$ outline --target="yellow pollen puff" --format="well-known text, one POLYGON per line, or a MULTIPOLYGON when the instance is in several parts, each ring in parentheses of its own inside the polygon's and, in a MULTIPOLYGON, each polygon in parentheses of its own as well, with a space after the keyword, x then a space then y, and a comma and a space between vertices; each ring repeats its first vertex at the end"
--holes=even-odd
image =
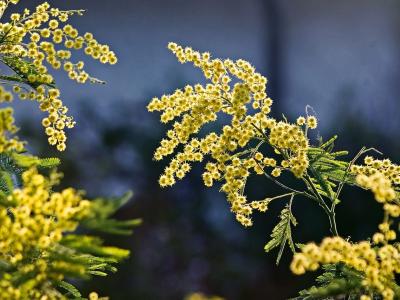
POLYGON ((307 126, 312 129, 315 129, 317 127, 318 121, 317 123, 317 118, 314 116, 308 116, 306 122, 307 122, 307 126))
POLYGON ((296 123, 300 126, 304 125, 306 123, 306 119, 303 117, 301 116, 297 118, 296 123))
POLYGON ((271 173, 271 175, 275 177, 279 177, 281 174, 281 169, 279 168, 274 168, 271 173))

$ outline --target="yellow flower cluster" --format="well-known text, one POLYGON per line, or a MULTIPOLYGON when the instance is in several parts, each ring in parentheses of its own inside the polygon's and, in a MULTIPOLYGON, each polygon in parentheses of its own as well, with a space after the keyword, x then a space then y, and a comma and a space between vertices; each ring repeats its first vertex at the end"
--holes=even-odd
POLYGON ((356 176, 356 183, 362 187, 370 190, 374 193, 375 199, 379 202, 384 204, 384 211, 389 214, 389 216, 396 218, 400 216, 400 207, 398 201, 395 200, 399 198, 396 189, 400 184, 400 166, 392 163, 389 159, 385 159, 381 160, 375 159, 370 156, 366 156, 364 160, 365 165, 353 165, 351 169, 352 174, 356 176))
POLYGON ((357 175, 356 180, 357 184, 364 188, 369 189, 374 193, 376 200, 380 202, 384 202, 392 200, 396 197, 396 193, 392 187, 391 182, 385 175, 378 171, 373 174, 368 176, 368 175, 361 174, 357 175))
POLYGON ((289 159, 281 162, 283 167, 289 167, 293 173, 297 177, 301 177, 307 169, 308 165, 307 150, 308 146, 308 140, 299 126, 293 124, 289 124, 286 122, 280 121, 273 127, 271 129, 269 140, 270 144, 275 147, 279 151, 284 153, 289 159))
POLYGON ((95 292, 93 292, 89 294, 89 300, 98 300, 99 297, 97 293, 95 292))
POLYGON ((369 176, 374 174, 378 172, 382 173, 384 176, 390 180, 392 184, 396 185, 400 185, 400 166, 391 162, 389 159, 382 159, 384 160, 375 159, 369 155, 364 158, 364 165, 352 165, 351 172, 355 175, 363 174, 369 176))
POLYGON ((396 239, 396 233, 394 230, 390 229, 390 225, 389 222, 383 222, 383 223, 379 225, 379 228, 380 232, 374 234, 372 239, 375 244, 383 243, 387 243, 396 239))
MULTIPOLYGON (((367 292, 376 292, 380 294, 384 300, 389 300, 394 299, 394 293, 392 289, 392 285, 395 278, 395 274, 400 273, 400 247, 387 244, 377 247, 372 247, 370 243, 365 241, 353 244, 339 237, 325 238, 319 247, 313 243, 309 243, 303 247, 301 253, 296 253, 291 264, 291 268, 292 272, 299 275, 304 273, 308 270, 314 270, 318 269, 320 264, 328 264, 343 263, 366 275, 363 284, 367 292)), ((362 299, 372 299, 365 295, 362 299)))
MULTIPOLYGON (((91 33, 79 34, 78 30, 71 25, 66 23, 71 15, 82 15, 83 10, 69 10, 65 11, 50 7, 49 3, 45 2, 37 7, 32 13, 26 8, 22 14, 15 13, 11 15, 9 22, 0 23, 0 55, 4 63, 15 72, 15 76, 0 76, 0 79, 14 82, 13 90, 22 99, 37 100, 40 104, 40 109, 48 113, 48 117, 42 120, 51 145, 57 145, 57 149, 61 151, 65 149, 66 138, 64 128, 72 128, 74 124, 73 118, 67 115, 68 110, 60 99, 60 92, 54 85, 54 78, 49 72, 48 68, 58 69, 63 68, 71 79, 80 83, 100 81, 92 77, 84 70, 84 61, 79 61, 75 63, 71 61, 71 49, 77 50, 84 49, 84 53, 103 63, 115 64, 117 60, 114 52, 110 50, 109 46, 98 43, 91 33)), ((0 98, 7 101, 11 100, 9 94, 4 94, 2 98, 0 92, 0 98)), ((5 10, 10 1, 1 1, 5 10)), ((11 1, 15 4, 19 1, 11 1)))
POLYGON ((37 274, 19 287, 14 285, 10 274, 6 274, 0 281, 0 285, 2 292, 2 299, 60 299, 60 297, 40 298, 44 295, 53 295, 46 290, 51 288, 46 280, 51 279, 63 280, 62 275, 53 270, 64 266, 56 266, 57 262, 50 266, 47 261, 48 250, 62 239, 63 233, 75 230, 78 225, 78 221, 89 213, 90 202, 82 199, 80 193, 70 188, 66 189, 61 192, 52 192, 53 179, 40 175, 34 167, 22 174, 23 187, 12 191, 6 200, 10 203, 10 207, 0 207, 0 259, 18 269, 21 274, 37 274), (32 253, 38 254, 32 257, 32 253), (54 276, 52 279, 47 276, 54 276))
MULTIPOLYGON (((292 171, 295 176, 302 177, 308 165, 306 151, 308 147, 308 140, 301 126, 273 119, 269 115, 273 101, 266 94, 267 79, 256 71, 250 63, 241 59, 236 61, 212 59, 208 52, 200 53, 189 47, 184 48, 174 43, 169 43, 168 47, 176 56, 181 63, 190 62, 202 70, 205 77, 212 82, 204 86, 199 84, 176 90, 173 94, 151 99, 147 110, 162 112, 160 119, 164 123, 173 122, 172 127, 167 133, 167 138, 162 140, 154 155, 157 161, 169 155, 176 153, 159 180, 160 186, 170 186, 183 177, 191 170, 191 163, 207 160, 203 179, 206 186, 213 186, 215 181, 223 181, 222 190, 226 195, 239 222, 246 226, 252 225, 250 217, 254 209, 261 211, 267 210, 266 201, 248 202, 244 194, 247 179, 252 172, 259 175, 264 175, 267 167, 273 167, 271 175, 278 177, 284 169, 292 171), (200 130, 208 123, 216 121, 220 114, 228 115, 229 124, 223 126, 221 134, 213 132, 199 137, 200 130), (278 166, 276 160, 272 157, 274 150, 284 156, 282 167, 278 166), (264 144, 272 146, 271 155, 266 156, 258 149, 264 144), (182 150, 178 151, 179 146, 182 150)), ((303 122, 310 128, 316 128, 316 117, 310 117, 303 122)))
POLYGON ((223 298, 216 296, 208 296, 202 293, 193 293, 188 295, 183 299, 188 300, 224 300, 223 298))
POLYGON ((0 109, 0 153, 13 150, 20 152, 24 149, 24 142, 19 141, 17 137, 10 138, 9 135, 15 134, 18 129, 14 124, 13 111, 11 108, 7 108, 3 109, 0 109))
POLYGON ((3 86, 0 85, 0 103, 5 102, 9 102, 13 100, 13 96, 11 92, 5 90, 3 86))

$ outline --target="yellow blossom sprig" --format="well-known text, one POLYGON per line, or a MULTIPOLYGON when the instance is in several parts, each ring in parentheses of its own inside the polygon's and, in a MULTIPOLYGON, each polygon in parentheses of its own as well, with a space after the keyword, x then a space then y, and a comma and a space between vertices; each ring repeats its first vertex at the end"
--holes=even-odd
MULTIPOLYGON (((10 68, 13 74, 0 74, 0 83, 13 86, 13 91, 22 99, 36 100, 40 105, 40 109, 48 113, 48 117, 44 118, 42 123, 45 128, 51 145, 56 145, 58 150, 63 151, 66 146, 65 128, 73 128, 75 123, 72 117, 67 115, 68 109, 60 99, 60 92, 55 85, 54 79, 48 68, 63 69, 67 72, 69 78, 80 83, 90 82, 97 83, 101 81, 89 75, 84 69, 84 61, 73 62, 71 49, 76 50, 84 49, 85 54, 102 63, 115 64, 117 60, 115 53, 106 45, 99 43, 91 33, 79 34, 78 30, 66 22, 74 15, 82 15, 84 10, 60 10, 52 7, 45 1, 32 12, 26 9, 21 13, 11 14, 10 21, 0 23, 0 61, 10 68)), ((5 10, 10 3, 17 5, 18 1, 8 1, 0 0, 1 9, 5 10)), ((12 95, 8 92, 0 96, 0 101, 12 101, 12 95)))
POLYGON ((175 154, 159 180, 160 186, 171 186, 179 179, 183 179, 191 169, 192 163, 206 161, 203 177, 204 184, 210 188, 217 180, 222 182, 221 190, 225 193, 237 220, 246 227, 252 225, 251 216, 253 210, 266 211, 266 206, 260 201, 248 201, 244 193, 246 182, 251 174, 265 176, 268 172, 274 177, 279 177, 283 171, 289 171, 300 178, 304 175, 308 166, 307 150, 310 144, 305 133, 308 128, 313 129, 318 125, 315 116, 309 116, 302 121, 301 117, 294 125, 286 121, 277 121, 269 115, 273 101, 267 96, 266 89, 267 79, 255 70, 251 64, 241 59, 235 61, 231 60, 212 59, 208 52, 201 53, 189 47, 184 48, 174 43, 169 43, 168 47, 181 63, 191 62, 196 67, 200 68, 209 83, 202 85, 198 84, 177 90, 172 94, 152 99, 148 106, 148 111, 161 111, 161 123, 172 123, 172 128, 167 131, 167 137, 162 140, 154 155, 155 160, 160 160, 167 156, 175 154), (215 122, 221 113, 229 116, 229 123, 223 126, 221 133, 211 132, 202 137, 198 134, 207 123, 215 122), (274 157, 277 152, 285 157, 279 166, 274 157), (270 153, 261 152, 261 146, 270 146, 270 153))

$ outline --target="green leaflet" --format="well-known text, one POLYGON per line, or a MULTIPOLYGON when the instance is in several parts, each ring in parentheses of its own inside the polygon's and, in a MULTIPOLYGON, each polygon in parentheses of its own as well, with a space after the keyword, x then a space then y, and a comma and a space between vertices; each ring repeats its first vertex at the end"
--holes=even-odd
POLYGON ((129 256, 129 251, 124 249, 116 248, 118 247, 102 246, 103 242, 100 238, 91 236, 84 236, 71 234, 66 236, 65 236, 61 242, 62 245, 69 248, 82 253, 86 253, 98 257, 102 257, 101 263, 105 262, 114 263, 123 260, 129 256))
POLYGON ((319 186, 325 194, 326 194, 328 198, 332 199, 334 194, 333 190, 332 190, 330 182, 320 173, 322 172, 315 170, 311 165, 310 169, 315 179, 319 186))
POLYGON ((333 152, 334 142, 338 136, 334 136, 323 144, 321 138, 319 147, 311 147, 308 152, 308 156, 310 164, 309 168, 311 179, 317 191, 320 195, 329 199, 335 205, 341 201, 338 198, 340 193, 341 187, 344 183, 354 183, 354 177, 348 173, 349 166, 348 162, 336 159, 340 156, 347 155, 348 151, 343 151, 333 152))
POLYGON ((21 186, 21 175, 24 170, 22 167, 18 166, 9 154, 3 153, 0 156, 0 188, 1 192, 7 195, 16 187, 21 186))
POLYGON ((1 153, 0 156, 0 169, 7 172, 15 174, 20 174, 23 172, 23 168, 16 163, 12 156, 14 154, 12 153, 1 153))
POLYGON ((24 154, 22 154, 14 152, 11 155, 16 165, 22 168, 28 168, 34 166, 40 167, 43 168, 53 168, 59 165, 61 162, 59 158, 42 158, 44 159, 35 156, 24 154))
MULTIPOLYGON (((93 276, 106 276, 110 273, 114 273, 118 270, 114 265, 129 255, 129 251, 113 247, 102 246, 103 241, 97 237, 83 236, 71 234, 64 237, 60 245, 55 246, 49 255, 49 259, 52 263, 49 268, 49 272, 63 273, 66 277, 87 279, 93 276)), ((55 284, 69 292, 68 299, 81 299, 80 294, 75 287, 65 282, 55 284)))
POLYGON ((82 298, 82 296, 78 289, 76 287, 69 283, 64 281, 60 281, 57 286, 67 291, 67 294, 63 295, 67 297, 71 296, 75 298, 82 298))
POLYGON ((9 194, 14 188, 14 182, 11 174, 5 171, 0 171, 0 189, 6 193, 7 194, 9 194))
POLYGON ((278 264, 282 256, 286 243, 288 243, 290 248, 294 254, 295 250, 295 246, 292 239, 291 230, 291 225, 296 226, 297 222, 291 211, 291 207, 292 201, 294 196, 292 195, 290 201, 280 213, 280 220, 278 224, 273 228, 271 235, 271 240, 265 245, 264 250, 268 252, 275 248, 279 247, 279 250, 276 261, 276 264, 278 264))
POLYGON ((113 215, 120 208, 127 203, 132 196, 132 192, 128 192, 123 195, 119 197, 108 198, 108 199, 103 198, 99 198, 92 201, 92 209, 91 213, 87 218, 83 220, 81 224, 85 227, 89 229, 111 234, 124 235, 129 235, 133 233, 132 228, 137 226, 141 224, 141 219, 121 220, 110 219, 109 217, 113 215))
POLYGON ((327 141, 323 143, 322 144, 322 139, 321 137, 320 143, 321 143, 319 147, 319 148, 324 149, 330 149, 331 146, 333 148, 335 140, 339 137, 336 135, 335 135, 327 141))

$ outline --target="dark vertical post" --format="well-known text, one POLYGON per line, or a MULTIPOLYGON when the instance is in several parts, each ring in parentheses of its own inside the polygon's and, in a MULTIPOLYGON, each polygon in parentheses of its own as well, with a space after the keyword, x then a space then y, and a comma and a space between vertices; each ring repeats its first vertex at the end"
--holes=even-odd
POLYGON ((283 84, 283 61, 282 57, 283 43, 283 24, 281 8, 279 0, 261 0, 262 12, 264 20, 265 32, 264 30, 265 38, 265 53, 268 53, 268 57, 266 57, 266 74, 268 77, 267 93, 274 101, 272 113, 276 116, 280 115, 284 110, 282 100, 283 92, 282 94, 283 84))

